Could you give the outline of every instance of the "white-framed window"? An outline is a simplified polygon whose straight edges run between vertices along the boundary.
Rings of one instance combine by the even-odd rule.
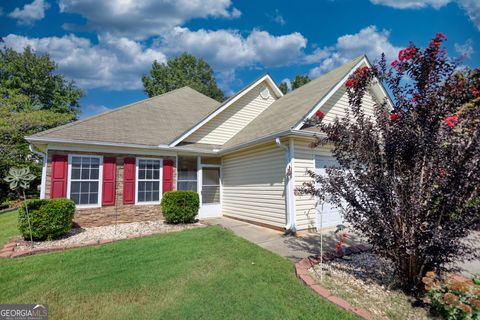
[[[148,158],[136,158],[136,204],[159,204],[161,199],[162,191],[162,171],[163,163],[162,159]]]
[[[178,157],[178,169],[177,190],[181,190],[192,191],[197,192],[197,186],[198,176],[197,178],[198,161],[197,157]]]
[[[102,191],[103,161],[103,156],[89,155],[84,155],[68,154],[68,171],[67,198],[68,198],[74,201],[77,207],[101,207]]]

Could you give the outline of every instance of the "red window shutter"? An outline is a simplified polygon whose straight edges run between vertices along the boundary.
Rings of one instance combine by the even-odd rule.
[[[135,157],[129,158],[124,158],[124,173],[123,186],[124,184],[123,193],[123,204],[135,204],[135,182],[136,170],[136,166]]]
[[[68,155],[53,155],[52,160],[51,186],[51,191],[50,198],[66,198],[67,180]]]
[[[168,192],[173,190],[173,160],[164,160],[163,163],[163,183],[162,187],[163,193]]]
[[[102,194],[102,205],[106,206],[115,205],[115,197],[116,175],[116,157],[105,157],[103,161],[103,171]]]

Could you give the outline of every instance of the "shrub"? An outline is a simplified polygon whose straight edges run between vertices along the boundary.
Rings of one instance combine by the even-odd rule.
[[[314,179],[300,188],[299,193],[318,196],[321,201],[331,201],[342,210],[343,218],[372,245],[376,253],[392,261],[404,290],[419,293],[423,288],[422,279],[427,270],[448,270],[459,261],[477,258],[478,254],[474,241],[466,238],[480,221],[480,128],[480,69],[459,68],[455,60],[449,59],[443,47],[444,35],[439,32],[424,50],[413,45],[399,52],[399,59],[389,64],[384,57],[370,68],[366,66],[358,68],[345,83],[349,100],[348,116],[331,122],[323,121],[323,113],[319,113],[309,121],[322,132],[312,146],[330,147],[339,164],[339,168],[328,168],[326,176],[310,173]],[[388,99],[380,99],[370,93],[378,81],[386,85],[393,95],[392,108]],[[369,95],[374,99],[373,114],[365,113],[364,98]]]
[[[161,205],[162,212],[167,222],[176,224],[179,223],[191,223],[195,221],[195,217],[198,213],[199,207],[199,197],[197,193],[192,191],[172,191],[164,194],[162,198]]]
[[[478,319],[480,316],[480,279],[474,276],[471,280],[467,279],[460,279],[452,277],[448,278],[444,281],[437,280],[433,272],[428,272],[422,280],[427,291],[428,298],[427,302],[431,305],[432,311],[448,319]]]
[[[37,199],[26,201],[30,214],[32,229],[32,236],[34,240],[50,240],[63,235],[71,230],[75,209],[75,205],[72,200],[64,199]],[[18,219],[18,224],[19,230],[25,239],[29,237],[29,230],[27,217],[25,209],[25,203],[19,208]]]

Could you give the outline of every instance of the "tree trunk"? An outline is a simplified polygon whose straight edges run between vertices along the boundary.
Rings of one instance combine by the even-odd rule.
[[[422,285],[421,279],[428,270],[425,269],[425,264],[421,257],[420,257],[414,253],[410,254],[402,253],[404,254],[399,254],[398,265],[399,275],[401,283],[403,290],[410,293],[414,292],[418,292]]]

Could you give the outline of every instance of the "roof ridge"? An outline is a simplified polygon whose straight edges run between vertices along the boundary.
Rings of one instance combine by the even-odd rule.
[[[227,99],[219,104],[215,109],[198,121],[192,126],[186,130],[178,136],[173,139],[170,143],[171,145],[174,141],[175,142],[186,134],[201,123],[207,119],[220,109],[226,105],[228,103],[247,89],[263,78],[267,79],[266,78],[267,76],[271,78],[271,77],[268,73],[264,73],[264,74],[258,77],[243,87],[233,95],[231,96]],[[188,136],[184,138],[185,140]]]
[[[56,127],[43,131],[30,135],[27,137],[34,136],[41,136],[50,133],[55,132],[62,129],[71,127],[76,125],[81,124],[87,121],[101,117],[109,114],[129,108],[141,103],[155,99],[161,97],[168,95],[171,93],[179,91],[187,88],[192,90],[198,93],[203,95],[203,94],[188,86],[182,86],[184,87],[177,88],[159,95],[157,95],[138,101],[106,111],[89,117],[84,119],[78,120]]]
[[[315,109],[318,104],[327,96],[328,96],[329,92],[336,87],[339,82],[348,75],[353,68],[361,62],[365,57],[366,60],[366,56],[367,55],[363,54],[360,56],[356,57],[356,58],[349,61],[321,76],[316,79],[314,80],[316,80],[325,75],[325,76],[334,71],[349,63],[353,63],[352,67],[347,70],[340,78],[338,81],[329,86],[329,88],[323,96],[319,98],[317,102],[314,103],[313,107],[310,108],[307,113],[303,115],[302,119],[296,122],[290,129],[293,129],[301,122],[308,116],[311,111]]]
[[[301,108],[301,112],[297,112],[298,114],[292,115],[289,109],[289,113],[290,117],[294,117],[295,121],[290,121],[284,125],[284,130],[290,130],[293,128],[309,114],[315,107],[352,69],[362,61],[365,55],[361,55],[345,63],[313,80],[301,87],[285,95],[272,103],[269,107],[264,110],[253,120],[246,126],[242,128],[239,132],[229,139],[222,147],[222,150],[227,144],[227,149],[239,143],[239,137],[246,132],[253,132],[251,127],[260,125],[264,128],[269,126],[261,124],[265,121],[265,117],[276,114],[279,106],[282,108],[286,105],[295,105],[298,107],[296,100],[302,100],[301,97],[305,95],[310,96],[307,91],[318,92],[326,91],[320,95],[315,94],[308,102],[308,106],[304,108]],[[334,75],[334,80],[337,79],[335,82],[330,84],[332,75]],[[270,127],[263,131],[278,130]],[[344,72],[343,71],[348,65],[348,70]],[[322,83],[320,79],[326,82],[321,85],[318,85]],[[250,139],[253,137],[247,135],[246,137]],[[305,104],[305,102],[301,102],[301,104]]]
[[[326,76],[340,68],[346,64],[359,60],[358,63],[364,57],[367,55],[363,54],[359,56],[346,62],[335,68],[323,74],[312,80],[300,87],[296,89],[289,92],[282,97],[280,99],[288,95],[289,95],[297,90],[299,90],[306,87],[307,88],[308,88],[319,81],[322,77]]]

